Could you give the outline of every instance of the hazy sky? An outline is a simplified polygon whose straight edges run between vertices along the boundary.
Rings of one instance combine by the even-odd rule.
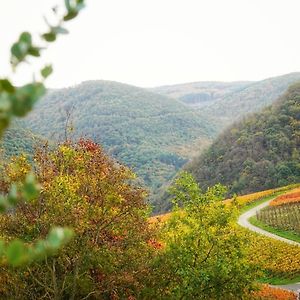
[[[214,80],[230,81],[237,80],[258,80],[291,72],[300,71],[300,0],[295,0],[88,0],[86,10],[66,27],[70,30],[69,36],[63,36],[45,52],[43,62],[52,62],[55,71],[48,83],[49,87],[58,87],[69,86],[85,80],[102,79],[119,81],[140,86],[153,86],[193,81]],[[11,74],[8,62],[10,46],[21,31],[28,30],[37,35],[44,27],[43,15],[47,14],[53,5],[64,3],[60,0],[1,0],[0,19],[0,76]],[[19,84],[30,76],[33,70],[24,65],[20,70],[22,74],[14,78]]]

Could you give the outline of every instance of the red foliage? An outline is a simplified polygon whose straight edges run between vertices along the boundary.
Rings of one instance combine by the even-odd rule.
[[[81,138],[78,143],[79,146],[83,149],[89,152],[96,152],[101,150],[101,147],[96,143],[91,140],[87,139],[85,139]]]
[[[294,203],[300,202],[300,191],[292,193],[290,193],[279,196],[275,199],[272,202],[271,200],[270,206],[276,206],[285,204]]]

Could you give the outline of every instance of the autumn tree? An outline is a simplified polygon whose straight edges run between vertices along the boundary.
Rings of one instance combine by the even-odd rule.
[[[236,212],[232,206],[226,207],[222,201],[226,189],[222,185],[217,185],[203,192],[190,174],[182,173],[177,179],[171,190],[175,207],[174,211],[168,221],[163,225],[161,239],[165,246],[155,263],[156,272],[152,283],[153,289],[148,296],[149,300],[154,296],[151,292],[155,293],[157,299],[241,299],[246,291],[251,288],[256,272],[247,259],[247,240],[239,231],[236,225]]]
[[[47,258],[46,262],[36,262],[17,273],[13,273],[9,279],[14,287],[7,291],[9,296],[18,299],[80,299],[88,296],[92,299],[112,299],[125,298],[138,295],[144,288],[144,282],[150,271],[150,263],[153,256],[157,251],[152,242],[154,234],[148,223],[148,208],[144,201],[145,191],[135,185],[133,173],[127,168],[117,163],[106,155],[100,146],[88,140],[81,140],[75,144],[64,144],[51,151],[46,147],[40,149],[35,156],[36,170],[36,175],[43,188],[39,198],[31,202],[18,204],[15,213],[2,216],[0,224],[0,230],[7,240],[22,236],[29,242],[45,237],[52,225],[59,225],[73,228],[75,236],[60,252],[58,256]],[[8,167],[26,173],[26,168],[13,167],[11,163]],[[9,294],[12,290],[16,294]]]

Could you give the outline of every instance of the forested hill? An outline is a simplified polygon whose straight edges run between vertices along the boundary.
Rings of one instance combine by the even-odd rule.
[[[103,145],[108,152],[125,164],[133,168],[136,172],[152,190],[155,190],[174,175],[177,170],[186,162],[188,157],[182,153],[181,148],[193,143],[197,140],[199,144],[206,143],[214,133],[214,128],[201,117],[198,112],[177,101],[148,91],[144,89],[115,82],[105,81],[89,81],[73,87],[49,92],[47,96],[39,102],[36,108],[25,121],[25,126],[34,132],[52,139],[63,139],[66,120],[66,111],[71,112],[71,122],[75,130],[69,135],[76,138],[82,136],[89,137]]]
[[[263,112],[251,115],[239,123],[235,124],[224,132],[201,156],[188,166],[188,170],[194,174],[201,187],[205,188],[219,182],[228,186],[231,194],[236,193],[241,194],[280,186],[300,181],[300,82],[291,86],[286,93],[271,106],[265,109]]]
[[[153,90],[163,95],[167,95],[195,108],[200,112],[202,116],[209,120],[210,124],[217,128],[219,133],[225,128],[249,113],[256,112],[271,104],[287,90],[288,86],[300,80],[300,73],[290,73],[284,75],[266,79],[261,81],[253,82],[199,82],[159,87]]]
[[[214,103],[204,107],[201,111],[204,115],[208,116],[214,125],[219,126],[219,128],[223,130],[224,126],[228,126],[234,121],[248,114],[248,113],[257,112],[271,104],[287,90],[288,86],[300,80],[300,73],[291,73],[285,75],[267,79],[253,83],[241,90],[225,96]]]
[[[24,154],[31,156],[34,151],[35,146],[39,144],[43,143],[43,139],[39,135],[34,134],[29,130],[23,128],[16,123],[6,131],[2,140],[1,139],[0,148],[3,152],[4,157],[10,157],[15,155]]]

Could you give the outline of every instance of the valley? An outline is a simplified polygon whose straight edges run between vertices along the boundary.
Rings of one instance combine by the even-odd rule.
[[[257,82],[235,82],[231,83],[213,82],[202,82],[155,88],[150,91],[140,88],[115,82],[103,81],[95,81],[85,82],[77,86],[60,90],[50,90],[36,108],[19,126],[35,135],[55,141],[63,141],[66,137],[66,129],[68,138],[75,140],[80,137],[86,137],[91,138],[102,145],[107,152],[121,162],[133,169],[136,173],[142,185],[149,190],[149,202],[154,205],[156,211],[164,210],[169,207],[165,203],[165,190],[176,173],[186,164],[206,149],[221,132],[227,126],[243,118],[246,113],[254,112],[266,106],[276,100],[290,84],[300,79],[300,73],[293,73]],[[194,101],[185,101],[187,95],[196,94],[214,95],[209,97],[199,96],[200,106]],[[13,140],[19,140],[18,135],[14,134]],[[70,118],[68,125],[65,122]]]
[[[297,300],[300,296],[300,63],[299,58],[300,43],[297,37],[299,3],[252,1],[216,1],[104,1],[66,0],[56,6],[50,1],[10,1],[4,2],[0,20],[3,29],[1,45],[0,111],[0,299],[52,300]]]

